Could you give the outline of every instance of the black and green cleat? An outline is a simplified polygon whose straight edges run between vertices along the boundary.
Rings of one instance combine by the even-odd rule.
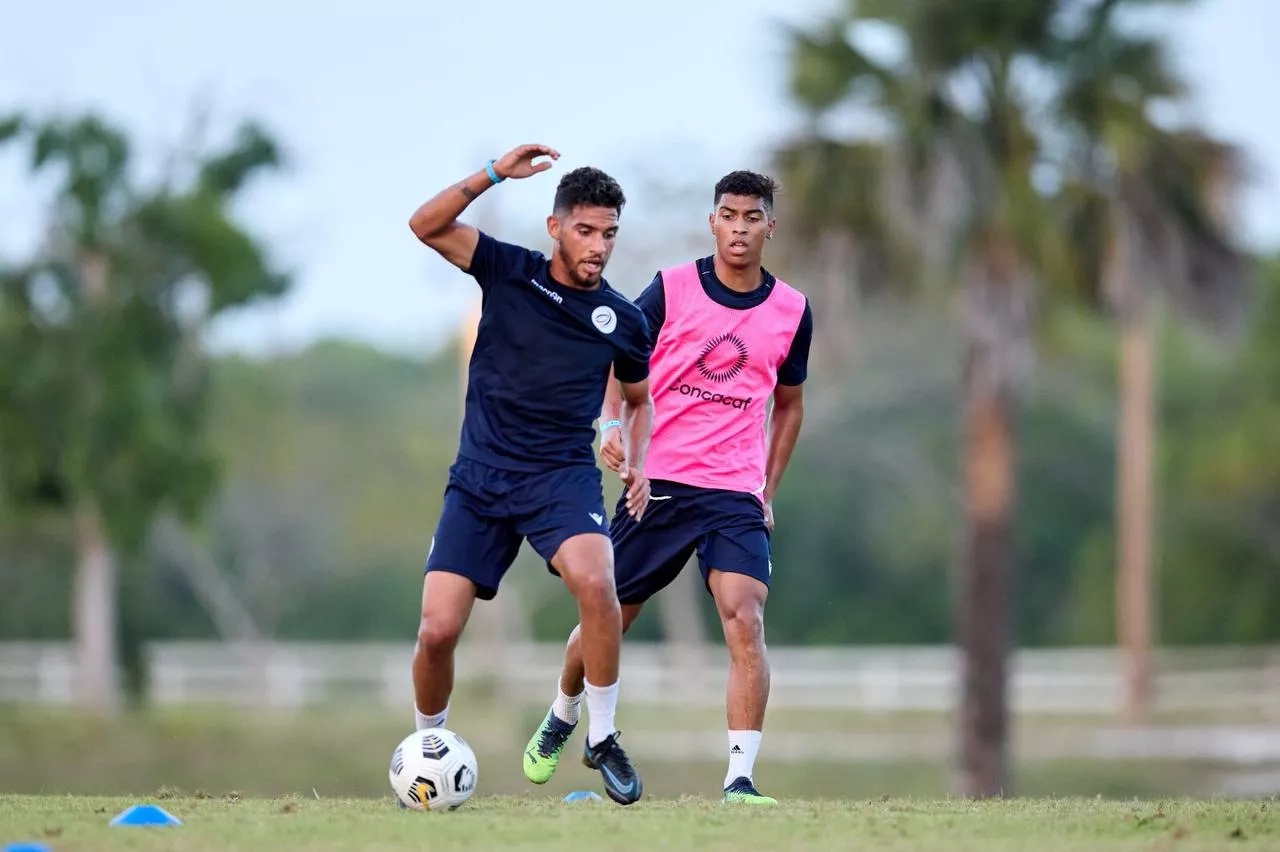
[[[566,742],[575,730],[576,725],[565,722],[557,717],[553,712],[549,712],[528,743],[523,760],[524,773],[529,780],[536,784],[543,784],[549,781],[555,772]]]
[[[761,794],[755,787],[751,779],[742,776],[735,779],[724,791],[724,802],[730,804],[741,804],[770,806],[778,804],[776,799]]]

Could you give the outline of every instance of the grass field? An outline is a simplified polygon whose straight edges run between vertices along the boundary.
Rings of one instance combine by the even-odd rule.
[[[1047,759],[1026,748],[1014,752],[1012,798],[976,803],[947,799],[947,756],[926,750],[911,759],[869,759],[837,754],[788,760],[781,743],[787,733],[803,732],[833,745],[852,732],[867,737],[933,737],[945,721],[925,716],[859,717],[848,714],[779,713],[756,768],[763,790],[782,799],[783,806],[765,811],[727,808],[714,799],[726,770],[722,759],[670,747],[663,735],[679,724],[716,744],[724,735],[717,714],[634,712],[625,731],[645,780],[646,799],[625,810],[607,802],[565,805],[563,794],[576,789],[600,790],[600,777],[570,758],[546,787],[529,786],[520,769],[520,750],[546,707],[504,707],[474,697],[462,702],[455,722],[478,752],[479,793],[452,815],[406,812],[395,806],[386,776],[391,751],[409,727],[402,715],[369,708],[320,707],[296,714],[267,714],[231,708],[153,709],[107,721],[52,708],[0,708],[0,845],[35,840],[55,852],[132,850],[306,852],[314,850],[573,849],[823,850],[1130,850],[1280,849],[1280,799],[1216,799],[1209,796],[1235,768],[1173,760],[1141,762],[1080,757]],[[186,823],[178,828],[109,828],[112,816],[135,802],[158,802]],[[1019,742],[1057,735],[1085,722],[1035,719],[1023,723]]]
[[[298,715],[270,715],[214,708],[158,711],[128,715],[116,720],[92,719],[52,708],[0,709],[0,793],[107,795],[145,795],[162,788],[217,795],[234,790],[246,797],[270,797],[315,791],[324,798],[375,797],[388,793],[387,766],[392,749],[410,727],[399,715],[323,708]],[[778,714],[755,769],[765,791],[784,798],[874,799],[881,796],[931,798],[949,793],[946,753],[904,760],[856,760],[833,755],[787,761],[780,742],[787,730],[829,731],[834,744],[842,726],[872,736],[916,732],[925,737],[938,721],[908,717],[890,720],[813,718]],[[1069,759],[1042,760],[1014,751],[1012,794],[1118,799],[1200,797],[1214,793],[1217,779],[1231,768],[1190,762]],[[483,794],[523,796],[532,790],[519,767],[523,746],[546,708],[535,707],[502,717],[478,702],[454,724],[477,751]],[[691,756],[678,747],[664,747],[661,734],[667,718],[642,719],[650,729],[626,727],[622,732],[653,795],[668,798],[716,793],[722,782],[726,764],[719,756]],[[574,789],[599,789],[599,776],[569,759],[541,794],[561,796]],[[718,746],[724,736],[719,719],[697,720],[704,740]]]
[[[400,811],[389,796],[373,799],[255,798],[166,798],[158,803],[185,822],[183,826],[160,828],[108,827],[109,819],[136,799],[54,796],[0,796],[0,843],[37,840],[56,852],[267,850],[298,852],[476,849],[562,850],[572,848],[609,850],[664,849],[731,850],[752,849],[818,850],[873,849],[877,852],[945,850],[1064,852],[1071,850],[1195,850],[1280,849],[1280,801],[1204,801],[1126,802],[1080,799],[1020,799],[984,801],[885,799],[866,801],[805,800],[766,810],[731,808],[703,799],[648,799],[624,809],[607,802],[564,804],[557,796],[477,797],[453,814]]]

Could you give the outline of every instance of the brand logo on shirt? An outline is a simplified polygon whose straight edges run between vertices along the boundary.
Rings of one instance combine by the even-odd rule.
[[[617,317],[613,309],[607,306],[599,306],[593,311],[591,316],[593,323],[598,330],[605,334],[610,334],[615,330],[617,323]]]
[[[705,379],[718,383],[730,381],[740,375],[748,363],[748,350],[744,342],[734,334],[725,333],[717,336],[708,341],[702,350],[695,364],[697,370]]]
[[[535,287],[552,300],[558,304],[562,304],[564,300],[562,295],[551,290],[544,286],[535,279],[531,277],[530,281]]]
[[[746,409],[754,399],[750,397],[736,397],[689,384],[682,378],[678,378],[666,389],[670,392],[675,392],[685,396],[691,396],[707,402],[724,405],[736,409]]]

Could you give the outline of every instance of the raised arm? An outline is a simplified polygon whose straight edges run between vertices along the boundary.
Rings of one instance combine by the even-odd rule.
[[[547,160],[534,164],[533,159],[544,156],[557,160],[560,153],[544,145],[527,144],[519,146],[456,184],[440,192],[419,207],[410,218],[410,228],[418,239],[436,251],[450,263],[465,271],[469,270],[480,235],[475,227],[456,221],[458,217],[481,193],[507,178],[525,178],[551,168],[551,162]]]

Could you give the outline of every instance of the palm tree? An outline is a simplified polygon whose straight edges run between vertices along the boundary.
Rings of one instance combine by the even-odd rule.
[[[1131,722],[1145,718],[1151,703],[1151,647],[1153,639],[1154,482],[1153,461],[1156,427],[1155,324],[1157,302],[1163,295],[1186,316],[1220,327],[1241,315],[1248,274],[1243,254],[1232,244],[1229,220],[1240,172],[1240,155],[1235,149],[1196,131],[1164,129],[1152,119],[1154,104],[1185,101],[1188,89],[1176,76],[1158,39],[1126,32],[1117,19],[1131,2],[1109,0],[1096,4],[1075,35],[1063,40],[1059,61],[1061,84],[1058,111],[1071,135],[1070,184],[1065,192],[1075,274],[1089,295],[1107,301],[1120,326],[1117,500],[1117,633],[1124,659],[1124,714]]]
[[[1030,173],[1040,151],[1026,112],[1031,101],[1016,66],[1046,53],[1052,43],[1051,25],[1058,4],[987,0],[958,4],[941,0],[880,0],[850,4],[813,34],[798,34],[792,45],[793,91],[818,119],[854,105],[885,131],[877,141],[888,153],[906,218],[886,233],[909,235],[914,246],[930,248],[912,274],[925,284],[953,280],[963,329],[963,459],[964,543],[957,578],[957,633],[964,660],[959,715],[960,748],[957,787],[966,796],[996,795],[1007,789],[1007,659],[1011,642],[1010,609],[1014,573],[1015,435],[1012,405],[1016,382],[1029,360],[1032,307],[1047,208],[1032,186]],[[857,45],[869,22],[892,34],[902,48],[898,56],[881,60]],[[830,195],[814,195],[818,218],[839,220],[842,212]],[[938,222],[936,201],[953,176],[951,215]],[[865,236],[868,222],[856,215],[849,228]]]
[[[191,519],[213,490],[217,463],[203,430],[208,387],[199,337],[213,315],[256,299],[281,295],[288,285],[257,240],[231,218],[230,204],[251,178],[280,161],[275,143],[257,126],[246,124],[227,149],[181,163],[188,179],[176,186],[176,173],[158,187],[140,187],[133,181],[130,143],[125,133],[93,115],[74,119],[37,121],[19,116],[0,123],[0,138],[27,143],[32,171],[55,180],[54,208],[42,244],[31,261],[0,271],[0,392],[7,404],[0,416],[0,486],[14,505],[30,510],[53,508],[71,520],[76,556],[72,619],[81,702],[89,709],[108,713],[120,707],[118,561],[137,552],[157,515],[166,508]]]

